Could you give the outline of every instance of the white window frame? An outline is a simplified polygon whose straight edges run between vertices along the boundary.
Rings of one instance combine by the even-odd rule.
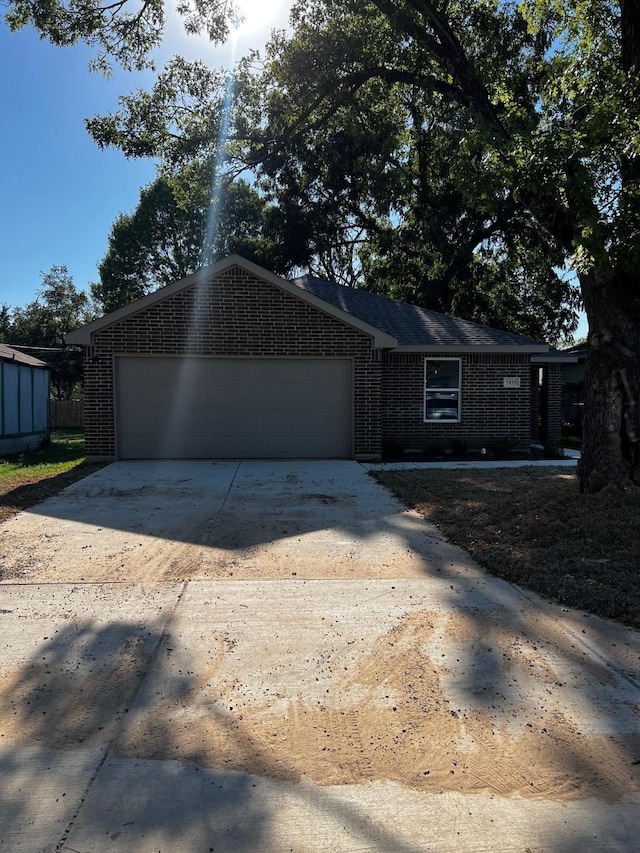
[[[431,356],[424,359],[423,400],[423,422],[443,425],[448,424],[460,423],[462,410],[462,358],[458,357],[441,357]],[[427,418],[427,396],[428,390],[435,390],[452,393],[457,393],[458,408],[458,417],[455,419],[449,419]],[[447,361],[454,361],[458,363],[458,383],[457,387],[451,387],[432,389],[427,389],[427,364],[430,362],[444,362]]]

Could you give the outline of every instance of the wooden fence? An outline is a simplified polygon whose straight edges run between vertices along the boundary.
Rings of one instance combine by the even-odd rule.
[[[84,425],[83,414],[83,400],[50,400],[50,424],[51,428],[62,428],[81,427]]]

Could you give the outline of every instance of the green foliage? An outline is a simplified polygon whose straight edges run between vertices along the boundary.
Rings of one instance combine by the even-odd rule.
[[[267,230],[280,252],[270,256],[280,268],[301,267],[329,278],[534,337],[557,341],[575,330],[579,293],[567,275],[559,273],[576,254],[573,237],[548,229],[547,209],[566,208],[566,175],[554,149],[561,148],[557,121],[547,131],[541,97],[559,71],[552,51],[556,30],[543,15],[538,26],[515,4],[459,2],[448,5],[446,19],[433,7],[412,2],[307,0],[294,5],[292,35],[277,34],[267,48],[264,64],[251,55],[239,63],[231,85],[227,74],[178,57],[167,64],[151,91],[121,98],[119,113],[91,119],[87,126],[99,145],[116,145],[129,156],[157,156],[172,168],[194,161],[223,162],[231,175],[249,167],[269,204]],[[225,120],[229,108],[228,139],[219,151],[217,141]],[[558,110],[548,109],[549,121]]]
[[[67,429],[52,430],[50,441],[38,448],[7,456],[0,460],[0,484],[18,474],[26,473],[36,476],[51,476],[68,470],[85,461],[84,444],[84,435],[83,431]]]
[[[266,236],[271,213],[263,197],[243,179],[237,179],[213,190],[211,173],[215,170],[208,163],[197,161],[181,168],[166,172],[141,191],[139,204],[132,214],[121,214],[112,226],[107,253],[99,266],[100,281],[91,287],[93,298],[104,313],[110,312],[160,287],[181,279],[203,266],[229,254],[238,253],[277,272],[281,270],[283,260],[280,245]]]
[[[499,436],[492,440],[488,445],[487,449],[492,459],[497,460],[507,460],[513,457],[514,452],[516,448],[516,442],[508,436]]]
[[[116,145],[129,156],[156,156],[170,169],[199,161],[224,163],[228,178],[249,173],[266,202],[265,223],[277,261],[424,305],[554,341],[566,338],[575,330],[575,310],[582,300],[590,326],[590,364],[585,413],[585,449],[579,475],[585,490],[613,482],[640,481],[638,442],[640,431],[640,21],[640,2],[517,0],[298,0],[291,12],[292,30],[275,34],[261,63],[254,53],[240,62],[233,77],[178,58],[169,62],[151,91],[122,98],[119,113],[91,120],[87,126],[100,145]],[[158,0],[139,0],[150,15],[131,18],[119,31],[128,0],[111,8],[112,19],[92,0],[68,0],[68,7],[31,0],[10,0],[9,20],[14,28],[33,21],[43,36],[62,44],[81,38],[97,42],[103,52],[133,66],[147,56],[160,22]],[[233,11],[215,0],[183,0],[194,5],[193,31],[206,20],[225,22]],[[619,421],[611,433],[609,412],[616,410]],[[579,280],[579,296],[568,273]]]
[[[112,58],[128,70],[154,67],[149,54],[162,43],[166,21],[163,0],[105,0],[104,4],[96,0],[13,0],[7,0],[8,10],[5,14],[5,21],[14,32],[32,24],[39,36],[55,45],[66,46],[84,42],[97,50],[91,64],[92,68],[106,75],[110,73],[110,62]],[[239,19],[233,0],[177,0],[176,9],[184,18],[185,29],[192,34],[205,33],[213,43],[223,43],[229,34],[229,26]]]
[[[429,443],[422,448],[422,456],[425,461],[434,461],[441,460],[444,456],[444,449],[441,445]]]
[[[402,458],[404,449],[400,442],[393,438],[391,438],[384,441],[382,445],[382,457],[383,461],[395,461]]]
[[[51,394],[56,399],[69,399],[80,385],[82,376],[81,353],[65,345],[65,334],[90,321],[92,317],[89,299],[85,292],[77,290],[65,265],[51,267],[50,271],[41,274],[42,286],[38,292],[35,300],[23,307],[13,309],[7,335],[9,344],[38,348],[33,354],[51,365]]]
[[[0,343],[8,343],[10,338],[11,326],[11,308],[6,304],[2,304],[0,307]]]
[[[469,450],[467,442],[461,438],[454,438],[450,440],[451,442],[453,456],[457,458],[462,458],[468,455]]]

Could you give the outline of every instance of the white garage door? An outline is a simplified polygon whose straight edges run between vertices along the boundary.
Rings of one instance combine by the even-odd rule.
[[[266,359],[146,357],[118,357],[116,364],[116,401],[117,451],[119,458],[344,458],[352,455],[352,363],[348,360],[302,359]]]

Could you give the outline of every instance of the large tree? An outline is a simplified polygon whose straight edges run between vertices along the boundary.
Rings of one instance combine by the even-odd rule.
[[[109,237],[107,253],[99,265],[100,281],[92,286],[93,297],[103,312],[110,312],[160,287],[181,279],[201,267],[229,254],[238,253],[258,263],[268,265],[279,271],[277,253],[274,245],[264,234],[269,211],[263,197],[244,180],[238,179],[212,186],[210,165],[196,162],[171,173],[162,174],[141,191],[139,203],[133,213],[120,215],[113,224]]]
[[[92,67],[108,75],[113,59],[127,69],[141,69],[154,66],[149,54],[162,43],[166,21],[165,0],[66,0],[6,0],[5,20],[12,30],[17,31],[29,25],[33,26],[40,36],[59,46],[66,46],[84,42],[95,49]],[[191,33],[206,33],[213,43],[223,43],[228,36],[229,30],[241,17],[236,3],[232,0],[177,0],[176,9],[182,15],[186,30]]]
[[[396,49],[393,37],[372,39],[371,23],[344,11],[299,27],[291,40],[274,39],[263,74],[252,74],[254,56],[242,62],[236,72],[230,111],[227,75],[178,58],[168,63],[151,92],[121,98],[121,112],[88,121],[89,130],[100,145],[117,145],[129,156],[154,155],[173,165],[198,157],[217,159],[222,126],[228,127],[225,167],[232,176],[249,167],[256,172],[269,201],[268,233],[282,248],[279,268],[295,266],[341,281],[536,337],[557,340],[575,329],[576,289],[560,270],[563,254],[522,221],[514,221],[512,201],[505,200],[500,183],[487,166],[482,169],[483,186],[470,187],[471,161],[480,164],[482,151],[469,133],[469,120],[461,122],[450,105],[411,97],[396,86],[386,89],[372,80],[332,103],[309,99],[309,54],[323,57],[325,77],[366,50],[378,69]]]

